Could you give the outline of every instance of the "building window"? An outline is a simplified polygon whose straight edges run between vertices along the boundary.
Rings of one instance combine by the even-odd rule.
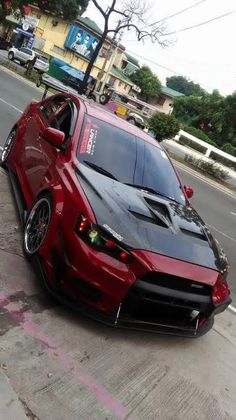
[[[120,87],[122,84],[121,80],[120,82],[119,80],[118,86]]]
[[[51,51],[53,51],[58,54],[64,56],[65,56],[66,52],[65,49],[62,48],[57,46],[58,45],[54,45],[51,49]]]
[[[157,102],[158,105],[163,106],[166,100],[167,99],[163,96],[159,96]]]

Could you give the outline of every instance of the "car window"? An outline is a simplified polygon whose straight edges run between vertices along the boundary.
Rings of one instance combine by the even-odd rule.
[[[49,60],[47,58],[40,56],[39,55],[38,60],[39,60],[44,63],[47,64],[49,63]]]
[[[52,118],[57,111],[64,105],[62,104],[66,104],[66,99],[64,96],[58,95],[46,100],[40,107],[41,114],[42,114],[48,124],[49,124],[52,119]]]
[[[97,165],[114,176],[117,180],[123,183],[134,184],[154,190],[171,198],[185,205],[186,201],[181,186],[171,163],[165,152],[157,146],[153,145],[134,135],[105,122],[90,116],[86,116],[84,125],[77,152],[78,160],[83,163],[87,162]]]
[[[72,117],[72,108],[70,104],[68,102],[58,113],[52,121],[50,125],[50,126],[59,130],[65,133],[66,139],[69,137],[71,129]]]
[[[32,56],[33,54],[32,50],[22,47],[20,50],[22,52]]]
[[[143,155],[141,159],[143,163],[143,167],[140,171],[140,181],[143,185],[160,192],[184,204],[185,204],[185,198],[182,191],[180,184],[173,167],[164,151],[144,141],[143,151]]]
[[[84,126],[82,136],[78,150],[78,158],[81,162],[88,161],[97,165],[103,168],[107,171],[113,174],[115,178],[124,183],[131,183],[134,181],[136,161],[137,150],[135,137],[128,133],[102,121],[93,117],[87,116]]]

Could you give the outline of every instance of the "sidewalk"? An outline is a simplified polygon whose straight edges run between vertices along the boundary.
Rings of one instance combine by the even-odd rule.
[[[0,170],[0,364],[4,369],[0,370],[0,420],[22,420],[27,418],[31,420],[118,420],[236,420],[236,316],[229,311],[217,317],[213,330],[204,337],[197,339],[188,339],[124,330],[116,330],[86,319],[47,297],[22,254],[21,247],[21,232],[11,196],[7,174]],[[25,415],[20,401],[24,401]]]
[[[7,377],[0,369],[0,420],[25,420],[29,419],[25,414],[23,407],[16,394],[11,386]]]

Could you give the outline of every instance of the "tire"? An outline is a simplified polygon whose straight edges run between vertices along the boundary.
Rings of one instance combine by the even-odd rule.
[[[29,212],[24,228],[23,243],[23,250],[27,258],[30,259],[34,257],[37,254],[45,239],[49,228],[52,215],[52,203],[51,198],[49,194],[45,194],[37,199],[37,200]]]
[[[13,52],[9,52],[8,57],[10,61],[14,61],[14,57],[15,59],[14,54]]]
[[[100,104],[105,105],[107,102],[108,104],[109,99],[107,95],[106,94],[102,94],[101,96],[100,94],[99,100]]]
[[[89,100],[90,99],[96,102],[96,96],[92,94],[89,96]]]
[[[4,146],[2,151],[1,156],[0,162],[1,166],[5,166],[7,162],[8,158],[15,143],[16,139],[16,129],[13,129],[7,138],[7,139]]]
[[[129,118],[131,119],[127,119],[128,122],[133,125],[136,125],[136,122],[134,118]]]

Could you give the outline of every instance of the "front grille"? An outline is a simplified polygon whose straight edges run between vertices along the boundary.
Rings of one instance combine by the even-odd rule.
[[[133,319],[148,323],[156,324],[172,328],[177,328],[189,330],[194,330],[199,321],[209,316],[212,311],[211,292],[211,287],[206,285],[161,273],[152,272],[147,274],[137,281],[129,291],[123,303],[122,312],[126,319]]]
[[[211,295],[212,290],[211,286],[190,280],[181,278],[182,277],[173,276],[168,274],[156,272],[148,273],[141,278],[144,282],[169,288],[175,290],[203,295],[207,296]]]

